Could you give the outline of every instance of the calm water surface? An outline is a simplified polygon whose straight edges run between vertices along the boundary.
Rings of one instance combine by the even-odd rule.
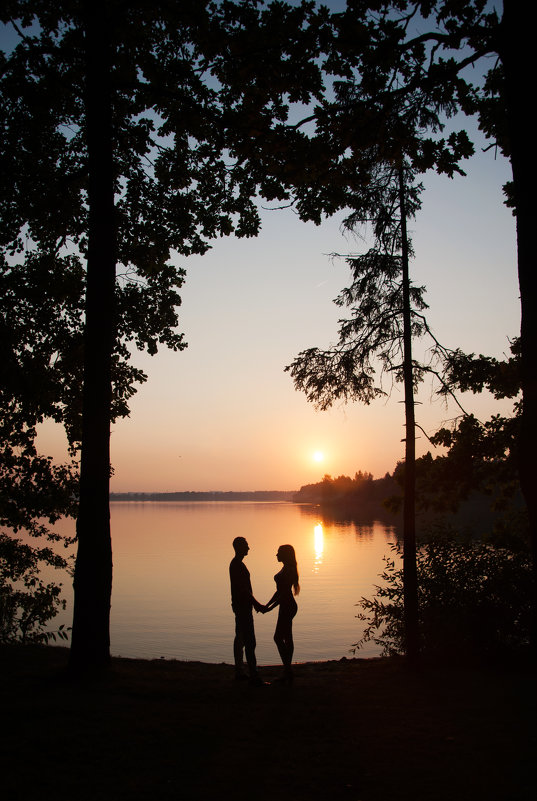
[[[371,597],[383,566],[382,558],[395,538],[394,529],[379,522],[364,524],[326,522],[315,508],[285,503],[216,502],[210,503],[116,502],[111,505],[114,570],[111,623],[111,650],[113,655],[233,663],[234,616],[231,610],[228,567],[233,554],[232,539],[240,535],[246,537],[251,549],[244,562],[250,571],[255,598],[264,603],[274,594],[274,575],[281,567],[275,556],[278,546],[288,542],[296,548],[302,590],[297,599],[299,610],[294,622],[295,661],[334,659],[352,655],[349,649],[361,637],[362,625],[356,618],[360,597]],[[258,663],[274,664],[280,661],[272,638],[278,612],[255,615]],[[68,594],[68,610],[53,622],[70,624],[72,602]],[[376,655],[379,648],[371,644],[359,652],[363,657]]]

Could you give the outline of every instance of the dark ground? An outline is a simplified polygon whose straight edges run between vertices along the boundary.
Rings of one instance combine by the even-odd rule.
[[[115,659],[108,675],[70,681],[65,671],[68,651],[60,648],[1,646],[0,651],[2,729],[0,786],[3,798],[33,801],[136,801],[140,799],[234,799],[238,801],[347,800],[358,801],[525,801],[534,798],[537,771],[535,676],[526,666],[423,666],[413,672],[401,660],[347,660],[297,665],[295,685],[254,688],[234,681],[231,666],[200,663]],[[263,668],[267,681],[279,675],[279,668]]]

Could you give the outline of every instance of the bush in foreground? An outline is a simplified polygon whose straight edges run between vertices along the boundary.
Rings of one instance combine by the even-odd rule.
[[[531,567],[529,554],[485,543],[463,543],[440,538],[419,546],[417,556],[419,596],[419,617],[422,652],[430,656],[469,655],[483,655],[523,649],[528,644],[530,627]],[[385,568],[380,577],[384,583],[376,587],[376,595],[371,599],[362,598],[360,605],[363,611],[356,616],[366,624],[363,636],[353,647],[357,649],[367,642],[374,642],[382,647],[384,655],[401,654],[404,650],[402,547],[395,543],[392,556],[385,557]]]

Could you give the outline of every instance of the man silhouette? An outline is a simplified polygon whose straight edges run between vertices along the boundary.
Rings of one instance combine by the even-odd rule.
[[[249,674],[250,683],[256,685],[263,685],[262,681],[258,674],[255,652],[256,643],[252,610],[253,607],[258,611],[263,607],[253,596],[249,571],[243,561],[249,550],[249,545],[244,537],[239,536],[232,541],[236,556],[231,560],[229,568],[231,588],[231,598],[232,608],[235,615],[235,635],[233,647],[235,666],[235,678],[240,681],[248,678],[244,671],[243,652],[245,653]]]

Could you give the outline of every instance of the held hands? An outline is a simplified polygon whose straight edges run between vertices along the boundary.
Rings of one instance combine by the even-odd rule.
[[[268,611],[267,605],[264,605],[258,602],[259,601],[254,601],[253,605],[256,612],[258,613],[260,612],[264,614]]]

